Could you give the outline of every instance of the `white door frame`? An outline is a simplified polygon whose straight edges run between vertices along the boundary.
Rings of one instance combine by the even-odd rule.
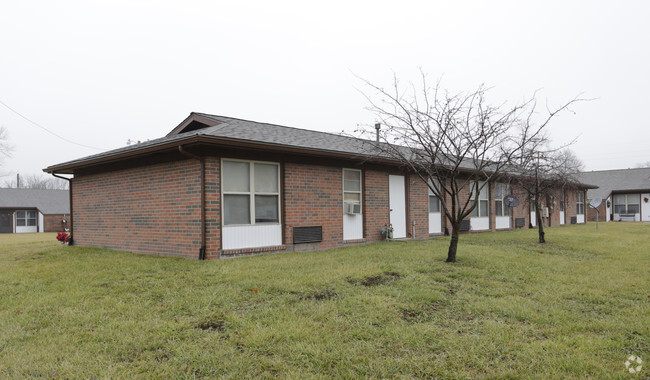
[[[393,228],[393,238],[406,238],[407,234],[406,217],[406,187],[405,176],[401,175],[389,175],[389,192],[390,222]]]

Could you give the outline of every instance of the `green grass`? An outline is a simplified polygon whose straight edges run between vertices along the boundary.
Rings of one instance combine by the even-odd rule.
[[[632,354],[642,357],[645,367],[637,378],[648,376],[650,359],[650,224],[602,223],[598,232],[594,225],[547,228],[547,245],[536,244],[536,229],[461,236],[457,264],[446,264],[447,237],[428,241],[382,243],[321,252],[283,254],[207,262],[117,252],[109,250],[58,245],[53,234],[0,235],[0,378],[210,378],[214,377],[351,378],[368,377],[519,378],[628,378],[623,361]]]

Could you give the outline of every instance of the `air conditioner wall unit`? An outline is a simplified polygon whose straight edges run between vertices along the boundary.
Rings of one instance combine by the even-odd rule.
[[[352,202],[345,202],[344,205],[344,212],[347,214],[353,215],[357,214],[361,214],[361,205],[360,203]]]

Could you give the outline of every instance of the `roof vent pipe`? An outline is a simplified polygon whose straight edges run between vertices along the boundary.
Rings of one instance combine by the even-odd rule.
[[[376,134],[376,142],[378,142],[380,141],[380,137],[379,133],[381,126],[380,122],[375,124]]]

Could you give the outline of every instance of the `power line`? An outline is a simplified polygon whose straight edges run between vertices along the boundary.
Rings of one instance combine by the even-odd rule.
[[[45,127],[28,118],[12,108],[1,100],[0,99],[0,104],[1,104],[14,113],[30,123],[41,129],[62,140],[72,144],[87,148],[103,151],[107,150],[107,149],[91,146],[79,143],[76,142],[59,135]]]

